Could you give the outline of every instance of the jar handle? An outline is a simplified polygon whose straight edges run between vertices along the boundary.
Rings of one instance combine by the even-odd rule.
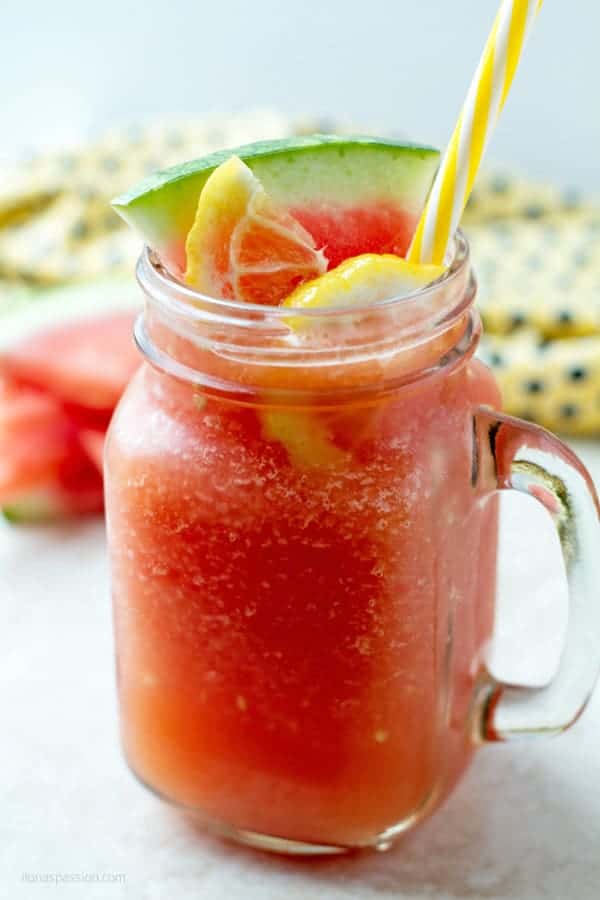
[[[485,494],[498,490],[512,489],[531,495],[541,503],[551,515],[558,533],[568,581],[569,603],[568,629],[557,673],[550,683],[540,689],[499,682],[486,672],[478,683],[473,720],[475,735],[479,740],[506,741],[518,738],[556,735],[570,727],[583,711],[592,693],[600,668],[600,506],[591,477],[581,462],[567,446],[545,429],[483,407],[475,413],[472,479],[474,488]]]

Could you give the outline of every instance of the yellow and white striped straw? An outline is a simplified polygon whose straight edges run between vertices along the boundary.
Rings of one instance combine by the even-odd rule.
[[[525,44],[543,0],[503,0],[470,87],[455,129],[444,155],[407,255],[410,262],[442,264],[450,241],[457,227],[471,192],[478,169],[497,120],[506,100]]]

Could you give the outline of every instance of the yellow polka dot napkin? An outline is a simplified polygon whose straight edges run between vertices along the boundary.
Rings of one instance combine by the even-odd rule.
[[[463,225],[470,241],[479,286],[478,303],[486,332],[479,354],[493,369],[501,385],[507,411],[559,431],[576,435],[589,435],[600,432],[600,208],[571,191],[562,192],[549,186],[537,185],[508,175],[492,174],[482,178],[465,214]]]

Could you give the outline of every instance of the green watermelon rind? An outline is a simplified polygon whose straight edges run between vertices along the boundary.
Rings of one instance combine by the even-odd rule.
[[[52,523],[61,518],[65,515],[65,510],[59,499],[52,490],[36,489],[20,498],[6,503],[0,507],[0,515],[10,524],[16,525],[29,524],[43,524]]]
[[[199,195],[205,182],[214,169],[233,155],[237,155],[247,163],[275,202],[293,210],[305,205],[334,204],[358,206],[362,203],[382,201],[396,202],[402,210],[416,215],[420,212],[439,162],[439,151],[429,146],[359,135],[316,135],[258,142],[224,150],[155,173],[112,201],[113,208],[128,224],[141,233],[152,248],[167,255],[174,241],[183,241],[193,223]]]
[[[182,180],[188,181],[190,176],[208,174],[233,155],[238,156],[248,163],[257,159],[295,154],[316,149],[331,148],[343,153],[351,144],[360,147],[386,149],[417,156],[423,159],[432,156],[439,159],[439,151],[431,146],[361,135],[343,135],[314,134],[288,138],[255,142],[237,147],[220,150],[199,158],[176,165],[153,173],[113,200],[112,205],[118,209],[125,208],[151,193],[162,189],[166,186]]]

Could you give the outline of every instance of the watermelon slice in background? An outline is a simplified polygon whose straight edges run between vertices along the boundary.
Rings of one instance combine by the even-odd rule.
[[[133,316],[129,311],[107,315],[97,314],[92,318],[65,323],[34,334],[0,352],[0,369],[4,375],[17,382],[30,385],[46,390],[67,404],[87,410],[112,412],[127,382],[139,364],[139,358],[132,341]]]
[[[62,404],[49,394],[21,386],[4,379],[0,391],[0,500],[5,517],[13,521],[43,521],[76,514],[101,511],[102,507],[102,477],[80,441],[77,428],[63,409]]]
[[[84,449],[88,457],[95,465],[99,473],[103,475],[103,465],[104,445],[106,430],[96,429],[86,429],[81,430],[79,434],[79,438]]]
[[[39,522],[102,511],[103,503],[102,456],[105,432],[117,401],[140,360],[131,338],[134,310],[140,302],[132,281],[120,279],[19,295],[0,311],[0,508],[7,519],[14,522]]]

